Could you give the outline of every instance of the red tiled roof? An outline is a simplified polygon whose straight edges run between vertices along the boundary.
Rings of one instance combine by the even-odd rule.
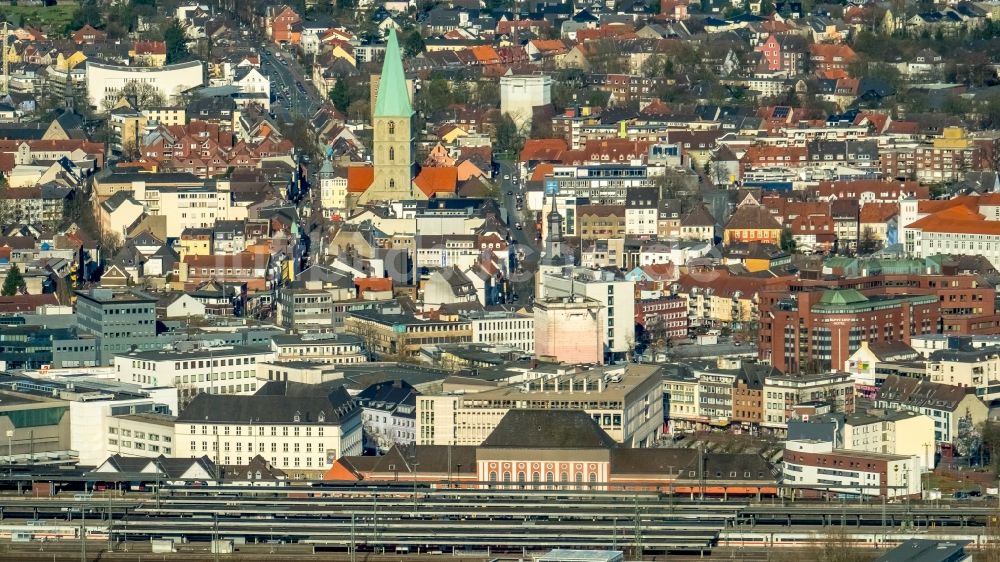
[[[853,181],[821,181],[815,190],[818,198],[861,198],[863,193],[870,192],[875,194],[876,199],[898,199],[902,196],[911,195],[919,199],[926,199],[929,195],[929,189],[914,181],[878,180],[857,180]]]
[[[535,40],[531,41],[531,45],[543,54],[549,54],[566,53],[568,50],[566,45],[561,40],[555,39],[550,40]]]
[[[765,207],[753,205],[744,205],[737,208],[728,222],[725,227],[726,230],[745,230],[749,229],[758,230],[780,230],[781,226]]]
[[[676,266],[672,263],[662,263],[660,264],[652,264],[640,267],[641,269],[650,279],[655,280],[666,281],[673,280],[676,276]]]
[[[976,211],[964,205],[955,205],[922,218],[907,226],[909,228],[926,232],[1000,235],[1000,221],[988,221]]]
[[[810,53],[812,57],[819,57],[823,60],[819,62],[834,62],[834,58],[840,58],[842,62],[846,63],[852,61],[856,57],[856,53],[849,46],[842,44],[834,44],[814,43],[810,45]]]
[[[492,46],[486,45],[472,47],[470,50],[480,64],[495,64],[500,62],[499,56],[496,50]]]
[[[455,193],[457,186],[457,169],[454,167],[438,167],[432,168],[426,167],[421,169],[420,173],[413,180],[413,184],[417,186],[427,197],[431,197],[436,193]]]
[[[858,125],[864,122],[870,123],[874,128],[876,132],[881,132],[885,130],[887,125],[890,122],[888,114],[884,114],[869,112],[862,113],[859,113],[855,119],[854,124]]]
[[[868,203],[861,208],[859,218],[860,223],[884,223],[899,214],[899,206],[895,203]]]
[[[59,304],[54,293],[34,295],[29,294],[6,296],[0,296],[0,313],[13,313],[34,312],[37,307],[45,305],[57,305]]]
[[[356,278],[354,281],[355,287],[357,288],[359,297],[363,295],[365,291],[391,291],[393,288],[393,283],[391,278]]]
[[[972,196],[965,195],[945,200],[924,200],[918,201],[918,212],[925,214],[933,214],[943,210],[958,206],[963,206],[973,210],[978,210],[979,198]]]
[[[350,193],[361,193],[365,191],[370,187],[374,180],[374,168],[366,166],[352,166],[347,168],[347,191]]]
[[[166,54],[166,43],[162,41],[149,40],[151,41],[137,41],[134,45],[133,49],[137,55],[141,55],[145,54],[164,55]]]
[[[554,169],[554,165],[550,163],[539,163],[534,169],[530,178],[530,181],[542,181],[546,175],[553,173]]]
[[[520,158],[521,162],[533,160],[549,160],[554,161],[558,160],[562,152],[568,150],[567,142],[563,139],[528,139],[525,143],[520,153]]]
[[[804,215],[796,218],[792,223],[790,228],[794,234],[826,234],[833,233],[834,227],[832,218],[828,215]]]
[[[886,130],[887,133],[898,134],[917,134],[919,130],[919,125],[917,122],[907,121],[892,121]]]
[[[217,270],[221,268],[227,269],[232,268],[265,268],[270,256],[265,254],[257,254],[246,252],[238,254],[193,255],[185,255],[182,261],[187,264],[192,268],[213,268]]]

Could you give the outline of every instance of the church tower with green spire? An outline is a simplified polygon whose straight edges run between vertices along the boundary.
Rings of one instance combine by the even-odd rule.
[[[390,30],[373,113],[373,149],[374,181],[360,199],[361,203],[372,201],[392,201],[423,196],[422,192],[412,188],[412,123],[413,111],[395,30]]]

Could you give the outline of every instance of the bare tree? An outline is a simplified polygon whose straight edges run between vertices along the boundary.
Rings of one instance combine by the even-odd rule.
[[[365,351],[367,360],[374,361],[377,356],[377,348],[379,340],[379,336],[378,329],[370,322],[355,317],[354,322],[349,322],[347,326],[348,331],[360,339]]]
[[[858,255],[870,255],[879,249],[882,241],[875,237],[874,232],[871,227],[865,227],[861,235],[861,239],[858,244]]]
[[[131,104],[133,108],[139,111],[147,108],[161,106],[165,104],[165,98],[161,90],[153,83],[130,81],[122,89],[117,91],[108,93],[102,101],[101,106],[104,112],[110,112],[123,97]]]
[[[982,535],[982,542],[975,558],[976,562],[1000,562],[1000,512],[995,512],[989,515],[986,528]]]
[[[788,549],[775,549],[781,552],[771,559],[780,562],[788,562],[806,560],[818,562],[870,562],[878,556],[879,552],[865,545],[860,545],[853,540],[849,530],[845,525],[830,526],[826,533],[817,533],[811,544],[802,548]]]
[[[729,183],[729,170],[725,163],[714,160],[710,162],[708,167],[709,175],[713,182],[716,186],[727,184]]]
[[[100,244],[102,248],[108,255],[112,255],[122,248],[123,244],[122,236],[120,234],[112,232],[103,232],[100,239]]]

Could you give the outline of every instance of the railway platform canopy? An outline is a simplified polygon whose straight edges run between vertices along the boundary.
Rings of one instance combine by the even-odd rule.
[[[622,562],[624,558],[623,552],[618,550],[599,550],[565,549],[554,549],[541,556],[534,557],[534,562]]]

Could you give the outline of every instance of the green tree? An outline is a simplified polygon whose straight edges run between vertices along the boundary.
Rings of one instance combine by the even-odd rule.
[[[405,37],[403,42],[404,54],[408,57],[413,57],[424,51],[425,45],[424,41],[418,29],[414,27]]]
[[[523,140],[519,130],[510,115],[505,113],[500,116],[496,124],[496,132],[497,148],[500,153],[513,154],[518,153],[523,145]]]
[[[586,101],[587,105],[593,107],[607,107],[610,97],[610,93],[597,90],[589,90],[587,94]]]
[[[329,93],[329,98],[336,108],[341,112],[345,112],[349,106],[351,101],[350,94],[346,80],[342,79],[338,79]]]
[[[418,104],[423,109],[425,113],[432,115],[449,106],[452,102],[452,95],[450,83],[445,79],[440,77],[433,77],[425,87],[421,89]]]
[[[186,42],[186,37],[181,23],[176,19],[171,19],[164,29],[163,34],[166,45],[166,60],[167,64],[182,62],[188,58],[189,54]]]
[[[780,238],[780,245],[781,249],[787,252],[791,253],[795,253],[797,248],[797,244],[792,234],[790,229],[786,228],[782,230]]]
[[[25,283],[19,268],[15,263],[9,269],[0,292],[4,296],[10,296],[18,294],[25,288]]]

